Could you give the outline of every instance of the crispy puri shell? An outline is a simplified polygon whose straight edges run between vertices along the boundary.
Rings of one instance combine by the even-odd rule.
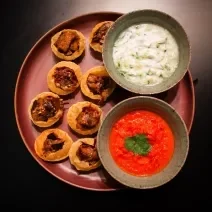
[[[93,74],[99,76],[108,76],[109,78],[109,75],[104,66],[96,66],[87,71],[83,76],[80,84],[81,90],[85,96],[86,96],[92,99],[97,100],[101,100],[102,98],[102,96],[98,94],[93,94],[93,93],[89,88],[87,84],[87,79],[89,75],[89,74]],[[110,96],[116,87],[116,84],[111,78],[112,82],[111,87],[105,90],[104,92],[105,100]]]
[[[34,144],[34,148],[37,155],[42,159],[46,161],[53,162],[60,161],[67,158],[69,154],[69,151],[73,143],[73,141],[71,137],[64,131],[60,129],[50,129],[43,131],[36,139]],[[45,141],[47,137],[50,133],[53,133],[57,135],[58,137],[59,138],[65,141],[62,149],[59,150],[55,152],[50,153],[46,155],[44,154],[43,150],[43,146]]]
[[[59,58],[63,60],[65,60],[69,61],[74,60],[80,56],[81,56],[85,49],[85,39],[84,35],[80,32],[76,30],[70,29],[65,29],[61,31],[60,31],[54,35],[51,39],[51,48],[53,53]],[[56,42],[60,35],[63,31],[71,31],[77,33],[77,34],[79,37],[79,49],[73,53],[74,54],[68,56],[58,51],[58,50],[54,44]]]
[[[28,108],[28,112],[30,120],[37,126],[40,127],[49,127],[56,123],[63,115],[63,112],[65,112],[61,109],[59,109],[57,113],[56,113],[54,117],[49,118],[46,122],[44,121],[37,121],[33,120],[31,113],[31,111],[34,101],[39,99],[40,98],[44,98],[48,96],[51,96],[55,98],[61,98],[58,95],[51,92],[43,92],[39,94],[32,99]]]
[[[111,25],[115,22],[109,21],[103,21],[105,22],[101,22],[96,25],[95,25],[90,34],[89,39],[89,43],[91,48],[96,51],[102,53],[102,45],[100,43],[96,42],[92,42],[92,40],[96,31],[104,24],[107,23],[111,23]]]
[[[79,102],[72,105],[69,109],[67,115],[67,120],[68,124],[71,128],[73,130],[79,134],[84,135],[91,135],[97,132],[99,128],[103,118],[103,113],[100,107],[93,103],[86,101],[82,101],[84,102]],[[76,119],[80,113],[81,113],[83,108],[90,105],[94,108],[96,108],[101,114],[99,123],[93,128],[91,129],[84,130],[77,128],[77,123]]]
[[[82,171],[89,171],[98,168],[101,164],[100,160],[98,161],[94,164],[90,165],[89,162],[83,161],[81,161],[77,155],[77,153],[79,146],[83,143],[90,144],[88,145],[93,145],[94,143],[94,139],[92,138],[83,138],[74,142],[70,149],[69,153],[69,157],[71,164],[75,166],[76,169]]]
[[[82,76],[82,75],[81,71],[80,66],[73,62],[66,61],[63,61],[59,62],[52,67],[48,73],[47,77],[47,81],[48,87],[51,91],[59,95],[67,95],[74,92],[77,88],[78,87],[79,87]],[[57,88],[54,81],[54,77],[53,77],[55,69],[59,67],[64,67],[64,66],[69,68],[73,70],[78,80],[78,85],[76,87],[69,90],[64,90],[58,87]]]

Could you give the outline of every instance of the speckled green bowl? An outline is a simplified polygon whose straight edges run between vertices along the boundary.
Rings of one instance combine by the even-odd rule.
[[[135,93],[146,95],[154,94],[166,91],[178,83],[184,76],[188,69],[190,62],[191,53],[190,52],[190,44],[186,33],[182,26],[173,18],[169,15],[159,11],[153,10],[138,10],[126,14],[117,19],[106,35],[103,47],[103,51],[102,55],[104,64],[109,74],[114,81],[119,85],[125,89]],[[114,43],[121,32],[132,25],[142,23],[148,23],[146,22],[154,23],[163,27],[170,31],[175,38],[178,44],[180,53],[179,63],[178,67],[172,76],[165,80],[161,83],[153,86],[138,86],[126,80],[121,74],[117,72],[113,60],[112,55],[113,47]]]
[[[134,188],[140,189],[144,189],[157,187],[162,185],[170,181],[176,176],[183,166],[187,157],[188,152],[189,148],[189,139],[187,129],[184,122],[175,110],[170,105],[163,101],[156,98],[144,96],[139,96],[124,100],[111,109],[103,121],[100,127],[97,137],[97,147],[99,155],[101,161],[103,166],[110,175],[115,179],[124,185]],[[109,146],[109,138],[110,134],[113,124],[117,121],[124,115],[129,112],[133,111],[138,109],[142,109],[147,110],[154,112],[158,114],[168,123],[172,130],[174,135],[175,142],[174,153],[172,158],[168,165],[162,170],[158,173],[154,175],[146,177],[139,177],[131,175],[125,172],[117,166],[112,157],[110,153]]]

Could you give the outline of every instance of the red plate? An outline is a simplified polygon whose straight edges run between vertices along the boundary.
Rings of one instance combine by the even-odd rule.
[[[119,189],[124,187],[110,177],[102,167],[92,173],[84,174],[79,174],[70,164],[68,158],[65,162],[57,163],[50,163],[42,161],[35,153],[34,148],[34,140],[40,133],[40,131],[34,127],[29,119],[27,110],[31,99],[37,94],[48,90],[46,80],[47,73],[54,64],[58,62],[53,55],[50,46],[50,38],[57,32],[66,28],[73,28],[81,31],[87,39],[92,28],[99,22],[107,20],[113,21],[122,15],[121,13],[105,12],[99,12],[80,16],[62,23],[52,29],[48,32],[36,43],[27,56],[21,68],[17,81],[15,93],[15,112],[17,124],[22,138],[27,148],[37,162],[47,171],[59,179],[71,185],[85,189],[103,191],[107,191]],[[157,97],[165,100],[173,106],[183,118],[189,131],[190,131],[193,121],[195,104],[193,83],[189,70],[182,81],[176,86],[167,92],[157,95]],[[85,53],[80,60],[74,61],[79,64],[83,72],[97,65],[102,65],[102,60],[101,55],[90,50],[89,46],[87,41]],[[122,100],[134,95],[120,88],[117,88],[103,108],[105,116],[109,109]],[[69,130],[66,120],[64,117],[63,120],[57,127],[66,131],[75,140],[79,138]],[[79,90],[77,95],[71,99],[65,100],[70,103],[67,107],[76,102],[85,100]],[[66,118],[66,109],[64,116]]]

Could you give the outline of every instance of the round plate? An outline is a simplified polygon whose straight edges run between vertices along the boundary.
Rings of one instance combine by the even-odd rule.
[[[85,54],[75,62],[79,64],[83,73],[95,66],[103,64],[101,54],[96,53],[89,48],[88,41],[88,37],[94,25],[102,21],[109,20],[113,21],[122,15],[121,13],[107,12],[100,12],[80,16],[62,23],[52,29],[43,36],[34,46],[29,53],[24,61],[18,76],[15,93],[15,112],[17,125],[22,138],[27,148],[36,161],[47,171],[59,179],[71,185],[85,189],[103,191],[109,191],[119,189],[125,187],[117,182],[101,167],[93,172],[85,174],[79,174],[70,163],[68,159],[65,161],[58,163],[49,163],[42,160],[37,156],[34,150],[34,141],[41,131],[33,126],[28,116],[28,107],[32,98],[37,94],[48,90],[46,79],[48,72],[55,63],[60,62],[54,56],[51,50],[50,43],[51,37],[57,32],[66,28],[73,28],[82,32],[85,36],[87,40]],[[155,96],[169,103],[174,107],[184,120],[189,131],[190,131],[192,125],[194,114],[194,92],[193,83],[190,72],[188,71],[184,78],[173,88],[166,92]],[[116,104],[122,100],[136,95],[129,92],[119,87],[118,86],[114,92],[103,107],[104,115]],[[66,115],[68,107],[79,101],[87,100],[79,91],[76,95],[68,98],[64,101],[70,103],[65,105],[66,109],[62,122],[58,123],[56,127],[64,130],[75,140],[79,138],[74,134],[70,130],[66,121]]]

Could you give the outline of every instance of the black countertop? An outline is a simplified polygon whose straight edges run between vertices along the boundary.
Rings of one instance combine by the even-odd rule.
[[[212,86],[211,82],[212,78],[212,1],[208,0],[150,0],[146,1],[98,0],[47,0],[43,1],[39,0],[35,0],[23,1],[5,1],[1,6],[1,18],[3,25],[1,32],[1,68],[3,72],[3,79],[4,89],[2,94],[6,102],[4,106],[6,109],[4,114],[3,131],[5,135],[3,143],[8,147],[3,161],[2,162],[6,169],[6,183],[2,182],[6,189],[3,193],[4,197],[0,202],[17,208],[26,207],[30,209],[45,209],[56,208],[60,209],[67,208],[71,211],[75,205],[81,209],[85,207],[87,209],[95,207],[95,203],[99,203],[104,207],[112,208],[120,206],[131,209],[135,207],[142,209],[145,207],[160,206],[163,208],[170,207],[181,207],[204,206],[209,204],[209,184],[210,186],[209,173],[210,156],[211,149],[209,148],[210,138],[210,124],[211,112],[210,108],[212,97],[210,93]],[[183,25],[190,39],[192,50],[192,59],[190,67],[193,79],[198,79],[198,83],[195,87],[196,101],[196,108],[194,121],[190,136],[190,149],[188,157],[184,167],[177,177],[167,184],[157,189],[144,191],[130,190],[102,193],[83,190],[70,186],[58,180],[43,169],[32,157],[25,147],[19,134],[15,120],[14,111],[14,102],[13,100],[16,80],[19,72],[20,67],[25,57],[36,41],[46,32],[58,23],[78,15],[85,13],[100,11],[107,11],[128,12],[137,9],[157,9],[168,13],[177,19]]]

